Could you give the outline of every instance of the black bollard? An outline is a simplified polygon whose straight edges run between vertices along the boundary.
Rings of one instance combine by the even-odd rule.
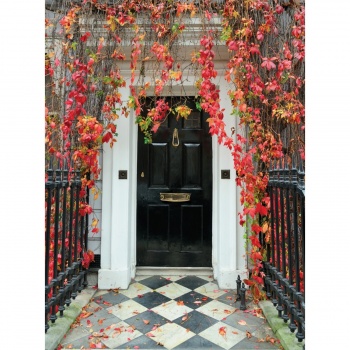
[[[240,310],[245,310],[247,309],[246,305],[245,294],[246,292],[245,285],[246,284],[242,283],[242,287],[240,289],[240,299],[241,301]]]
[[[240,278],[240,275],[238,275],[238,277],[236,281],[237,285],[237,300],[240,300],[240,294],[241,284],[242,282]]]

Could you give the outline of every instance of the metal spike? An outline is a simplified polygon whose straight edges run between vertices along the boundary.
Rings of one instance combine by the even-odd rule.
[[[53,166],[53,156],[50,156],[50,158],[49,167],[47,171],[48,177],[48,182],[53,182],[53,171],[54,173]]]
[[[296,157],[294,152],[292,155],[292,163],[291,176],[291,180],[294,185],[298,184],[297,183],[297,174],[296,161]]]
[[[65,157],[63,167],[63,181],[66,182],[67,182],[68,178],[68,167],[67,160]]]

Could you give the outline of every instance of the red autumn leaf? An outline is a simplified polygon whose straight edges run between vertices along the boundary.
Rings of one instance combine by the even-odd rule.
[[[225,337],[226,335],[226,328],[228,327],[222,326],[224,327],[220,327],[219,330],[219,334]]]
[[[90,320],[87,320],[87,327],[89,328],[93,326],[93,325]]]
[[[268,70],[275,69],[276,67],[276,66],[273,61],[276,58],[270,58],[270,59],[265,57],[261,59],[263,59],[263,64],[262,62],[261,67],[266,68]]]
[[[106,318],[101,318],[103,319],[99,319],[98,322],[100,325],[102,324],[105,319]]]
[[[86,32],[85,34],[80,37],[80,39],[82,42],[86,42],[87,40],[91,35],[91,34],[90,32]]]
[[[239,47],[236,41],[231,40],[231,41],[227,43],[228,49],[231,50],[237,51],[239,48]]]
[[[177,305],[183,306],[184,304],[185,303],[181,300],[179,300],[178,302],[177,300]]]
[[[102,142],[104,143],[108,143],[111,138],[113,138],[113,134],[111,132],[107,132],[102,138]]]
[[[253,219],[255,216],[255,208],[253,207],[247,207],[245,209],[244,207],[243,213],[246,215],[250,215]]]
[[[260,248],[261,246],[260,242],[257,236],[253,235],[248,237],[250,238],[248,239],[250,239],[253,246],[258,247]]]
[[[251,227],[252,231],[253,231],[257,234],[262,231],[262,229],[259,225],[255,224],[252,224]]]
[[[256,207],[256,212],[263,216],[266,216],[268,211],[267,212],[267,208],[260,203],[258,203]]]

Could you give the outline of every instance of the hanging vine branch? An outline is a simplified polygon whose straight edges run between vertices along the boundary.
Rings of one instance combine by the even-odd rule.
[[[210,134],[218,136],[218,142],[230,150],[237,175],[236,182],[240,189],[243,211],[239,213],[241,225],[245,225],[249,233],[249,253],[252,263],[250,284],[256,299],[262,297],[259,286],[262,282],[261,263],[264,254],[258,236],[262,234],[268,243],[271,229],[268,225],[269,199],[266,190],[268,179],[267,169],[272,160],[297,153],[303,160],[305,156],[304,132],[305,122],[304,93],[305,29],[305,11],[302,0],[234,0],[220,1],[124,0],[116,1],[84,0],[80,1],[52,1],[52,5],[47,7],[45,72],[46,78],[46,155],[54,154],[62,160],[72,158],[81,168],[84,183],[98,196],[99,191],[95,184],[101,170],[98,161],[102,144],[107,143],[112,147],[117,140],[117,122],[119,117],[129,117],[131,109],[147,143],[152,142],[152,135],[167,117],[186,118],[190,112],[185,105],[169,106],[161,96],[172,94],[173,87],[180,87],[185,94],[185,83],[194,77],[198,100],[197,107],[209,113]],[[213,82],[217,75],[215,64],[218,48],[226,47],[228,58],[224,77],[231,87],[226,97]],[[225,130],[225,119],[230,115],[221,108],[220,99],[230,98],[233,117],[237,119],[240,128],[235,135],[228,135]],[[129,87],[130,95],[127,101],[122,100],[120,89]],[[140,112],[145,108],[146,95],[154,100],[146,114]],[[84,204],[84,192],[81,199]],[[91,210],[86,204],[87,212]]]

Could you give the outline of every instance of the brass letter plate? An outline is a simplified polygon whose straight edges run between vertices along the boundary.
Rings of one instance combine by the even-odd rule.
[[[160,199],[161,201],[172,202],[185,202],[190,201],[191,194],[189,193],[160,193]]]

